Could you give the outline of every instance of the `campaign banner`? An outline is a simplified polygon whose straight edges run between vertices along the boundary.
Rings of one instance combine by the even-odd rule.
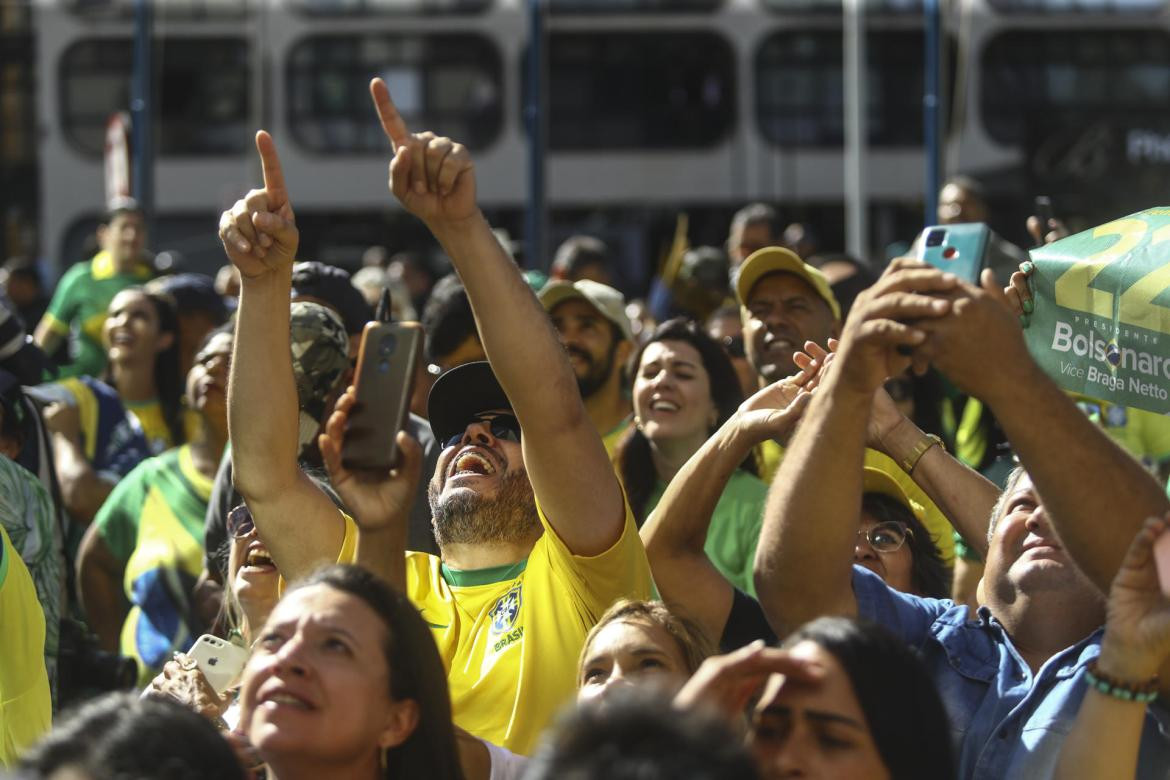
[[[1170,413],[1170,207],[1157,207],[1136,213],[1030,251],[1035,270],[1030,279],[1035,309],[1026,322],[1025,335],[1029,350],[1042,368],[1065,390],[1116,404],[1163,414]]]

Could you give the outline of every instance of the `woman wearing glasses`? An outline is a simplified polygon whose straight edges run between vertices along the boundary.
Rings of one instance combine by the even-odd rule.
[[[775,637],[758,602],[727,580],[711,562],[703,547],[713,510],[719,502],[724,483],[756,445],[765,440],[787,440],[804,410],[820,369],[815,363],[808,369],[760,390],[740,406],[680,469],[641,532],[656,584],[665,603],[695,619],[725,652],[762,638],[772,641]],[[922,519],[923,507],[910,499],[899,481],[875,468],[866,468],[863,502],[858,509],[858,531],[854,562],[874,571],[893,587],[922,596],[945,597],[951,575]]]

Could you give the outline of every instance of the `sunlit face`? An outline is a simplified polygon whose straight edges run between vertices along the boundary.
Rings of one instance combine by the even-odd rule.
[[[617,348],[621,342],[615,338],[613,326],[599,311],[585,300],[574,298],[561,303],[552,309],[550,316],[571,363],[583,398],[589,398],[602,388],[613,374],[618,360]]]
[[[985,221],[987,216],[986,208],[982,201],[959,184],[949,183],[940,191],[937,210],[938,219],[940,224],[964,223]]]
[[[249,523],[250,528],[239,535],[232,533],[230,540],[227,581],[248,620],[249,627],[253,630],[266,622],[279,597],[279,572],[269,552],[260,539],[253,524]],[[229,524],[229,534],[233,531]]]
[[[738,267],[746,258],[759,249],[775,245],[777,241],[766,221],[745,224],[733,224],[728,239],[728,251],[732,267]]]
[[[642,432],[651,442],[660,444],[679,441],[696,440],[695,450],[709,434],[717,419],[717,412],[711,393],[709,376],[703,365],[699,352],[687,342],[669,340],[650,343],[644,350],[633,382],[633,405]]]
[[[748,295],[745,308],[744,335],[747,357],[759,375],[769,383],[793,374],[798,370],[792,359],[793,353],[810,340],[825,348],[829,338],[838,334],[838,326],[828,305],[805,280],[793,274],[780,272],[764,276],[752,287]]]
[[[279,766],[326,762],[340,767],[360,762],[377,764],[379,750],[404,742],[413,729],[414,721],[400,722],[403,707],[413,707],[415,702],[397,702],[391,699],[389,672],[384,649],[387,627],[363,600],[321,584],[292,591],[279,603],[258,636],[244,674],[241,695],[241,726],[265,760]]]
[[[748,743],[765,780],[785,778],[847,778],[858,780],[882,780],[890,776],[881,758],[856,695],[845,671],[833,656],[812,641],[802,641],[791,649],[791,655],[813,662],[824,670],[824,677],[816,683],[805,683],[775,675],[769,681],[755,712]]]
[[[688,678],[687,663],[678,642],[662,626],[643,620],[632,618],[612,621],[596,633],[584,654],[584,661],[578,676],[578,703],[600,699],[612,692],[633,685],[652,685],[667,694],[675,694]]]
[[[1029,476],[1025,472],[1009,489],[1001,516],[995,519],[984,576],[984,587],[1002,603],[1011,603],[1021,594],[1030,595],[1053,589],[1070,589],[1083,590],[1088,598],[1099,600],[1100,595],[1080,571],[1062,545],[1048,517],[1044,505]]]
[[[524,466],[521,442],[511,440],[519,437],[518,423],[509,409],[487,410],[467,425],[462,436],[453,442],[445,442],[427,490],[438,544],[491,542],[502,543],[533,541],[541,533],[531,485]]]
[[[169,348],[173,342],[174,334],[161,331],[157,310],[154,304],[144,292],[134,289],[121,291],[111,301],[103,327],[103,340],[110,361],[118,363],[145,361],[153,362],[157,354]]]
[[[231,334],[221,333],[211,338],[195,356],[192,367],[187,375],[186,396],[188,407],[205,415],[213,416],[226,425],[226,395],[233,341]]]
[[[142,253],[145,240],[145,223],[142,215],[136,212],[122,212],[115,215],[109,223],[100,227],[98,231],[98,241],[102,249],[109,252],[113,257],[115,264],[121,267],[138,259]]]
[[[854,563],[869,569],[882,578],[888,586],[902,592],[914,593],[912,572],[913,564],[913,553],[908,539],[894,552],[880,552],[874,549],[866,535],[881,522],[871,514],[863,509],[860,514],[860,529],[855,541]]]

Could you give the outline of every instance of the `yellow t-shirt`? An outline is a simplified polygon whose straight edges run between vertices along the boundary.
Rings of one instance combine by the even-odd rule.
[[[510,566],[474,571],[451,571],[436,556],[407,551],[407,593],[430,626],[447,670],[455,724],[476,736],[520,754],[531,753],[540,734],[575,693],[578,657],[586,635],[602,614],[617,598],[650,598],[652,586],[649,565],[628,504],[622,537],[607,551],[592,558],[573,556],[537,506],[544,532],[526,560]]]
[[[879,469],[897,481],[913,505],[911,509],[928,530],[940,553],[944,564],[952,567],[954,559],[954,528],[938,507],[901,467],[898,463],[881,452],[866,448],[863,466]],[[761,478],[770,486],[778,469],[785,450],[775,441],[769,439],[756,447],[757,462],[760,466]]]
[[[616,426],[602,436],[602,441],[607,453],[611,460],[614,458],[615,448],[623,436],[633,424],[633,418],[631,414]]]
[[[30,573],[12,544],[7,532],[0,525],[0,768],[14,763],[19,754],[49,729],[51,724],[51,700],[49,682],[44,659],[45,619]]]

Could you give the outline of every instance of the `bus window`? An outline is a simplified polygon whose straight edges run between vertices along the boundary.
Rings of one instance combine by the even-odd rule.
[[[755,56],[756,83],[756,117],[761,133],[771,143],[782,146],[832,147],[844,144],[843,56],[840,30],[779,31],[764,39]],[[867,135],[870,145],[888,147],[922,145],[923,32],[913,30],[870,31],[867,41],[868,91]]]
[[[475,13],[483,11],[491,5],[492,0],[290,0],[290,4],[302,13],[321,16],[361,16],[365,15]]]
[[[1154,13],[1162,9],[1166,4],[1165,0],[988,0],[991,7],[1003,13],[1042,14],[1055,13],[1059,14],[1070,13],[1145,14]]]
[[[705,32],[620,33],[551,33],[547,47],[548,71],[549,147],[554,150],[676,149],[712,147],[732,133],[736,121],[735,60],[731,45],[721,35]]]
[[[499,52],[487,37],[471,34],[371,35],[316,35],[301,40],[290,53],[287,68],[287,120],[297,143],[314,152],[386,152],[387,140],[370,103],[367,85],[372,76],[383,76],[408,126],[430,128],[437,134],[457,138],[471,149],[482,149],[495,141],[502,129],[502,64]]]
[[[157,65],[153,90],[158,120],[155,130],[158,153],[164,156],[191,156],[240,153],[248,148],[249,84],[250,67],[245,38],[164,38],[156,40],[154,55]],[[103,154],[106,121],[113,112],[129,109],[132,45],[130,38],[85,39],[69,47],[60,60],[60,109],[65,137],[79,150],[94,157]]]
[[[843,5],[841,0],[761,0],[765,9],[777,13],[792,13],[811,12],[840,15]],[[923,0],[871,0],[865,5],[867,14],[921,13],[924,7]]]
[[[156,20],[180,20],[189,21],[234,19],[246,17],[251,11],[252,2],[245,0],[168,0],[154,3],[154,15]],[[65,0],[64,7],[71,12],[86,19],[132,18],[134,14],[135,0]]]
[[[1116,126],[1139,126],[1162,129],[1165,124],[1165,106],[1170,104],[1170,36],[1158,30],[1094,31],[1040,30],[1008,32],[996,36],[984,48],[981,63],[980,105],[985,129],[994,140],[1005,145],[1034,146],[1044,138],[1069,127],[1079,127],[1096,120],[1107,120]]]
[[[580,13],[593,14],[663,12],[678,13],[712,12],[723,4],[724,0],[547,0],[549,11],[553,13]]]

